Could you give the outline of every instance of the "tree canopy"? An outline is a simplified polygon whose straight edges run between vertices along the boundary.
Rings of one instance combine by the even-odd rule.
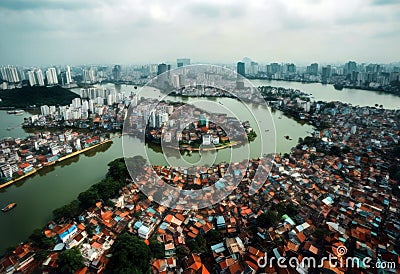
[[[65,89],[59,86],[49,87],[35,87],[24,87],[17,89],[9,90],[5,90],[1,92],[0,99],[3,99],[0,103],[0,107],[9,107],[22,108],[34,105],[38,106],[45,105],[66,105],[71,103],[74,98],[79,98],[79,95],[67,89]]]
[[[107,268],[113,273],[148,273],[149,269],[149,264],[151,257],[151,252],[149,247],[140,239],[126,232],[119,235],[112,247],[112,256]]]
[[[83,259],[82,255],[80,251],[77,247],[73,247],[73,248],[66,250],[63,251],[59,254],[57,262],[58,264],[58,273],[64,273],[66,274],[73,273],[84,266]]]

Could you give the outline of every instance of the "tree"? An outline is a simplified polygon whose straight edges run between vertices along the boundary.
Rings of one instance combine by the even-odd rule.
[[[112,247],[112,256],[107,268],[113,273],[147,273],[149,270],[149,264],[151,257],[151,253],[149,247],[140,239],[125,232],[119,235]]]
[[[59,222],[60,220],[65,219],[70,219],[74,217],[79,214],[79,204],[77,200],[75,200],[68,204],[63,206],[59,208],[54,210],[53,213],[55,221]]]
[[[82,255],[80,251],[77,247],[73,247],[73,248],[66,250],[63,251],[59,254],[57,262],[58,264],[58,272],[61,273],[73,273],[84,266],[83,259]]]
[[[216,244],[220,242],[222,238],[219,231],[217,230],[210,230],[206,235],[205,233],[205,237],[207,241],[208,246],[211,246]]]
[[[187,246],[181,245],[177,247],[175,253],[176,251],[176,257],[177,255],[178,259],[182,259],[189,255],[190,255],[190,250]]]
[[[55,243],[54,242],[51,238],[47,238],[44,234],[41,229],[35,229],[31,235],[30,234],[29,239],[33,244],[34,246],[40,249],[47,250],[53,247]]]
[[[141,156],[134,156],[134,157],[126,159],[126,163],[127,167],[131,173],[136,174],[143,174],[144,172],[144,167],[146,163],[146,159]],[[130,178],[129,174],[126,177]]]
[[[99,194],[97,192],[94,188],[95,187],[91,187],[90,189],[79,194],[78,199],[80,203],[82,208],[88,208],[94,205],[100,198]]]
[[[195,239],[192,239],[187,242],[187,245],[192,252],[201,253],[205,252],[207,249],[206,242],[204,238],[200,233]]]
[[[298,213],[298,209],[296,205],[292,203],[290,203],[286,205],[286,214],[290,216],[291,217],[293,217],[297,215]]]
[[[279,219],[276,213],[270,210],[265,213],[263,213],[259,216],[257,218],[257,225],[263,228],[268,228],[274,225],[278,222]]]
[[[152,237],[150,240],[149,247],[152,254],[152,257],[155,258],[159,259],[160,258],[164,258],[165,254],[165,250],[164,245],[159,242],[156,237]]]
[[[108,170],[107,177],[110,177],[114,179],[115,180],[125,180],[125,178],[129,178],[129,174],[127,169],[126,166],[124,158],[119,158],[113,161],[108,164],[109,168]]]
[[[325,228],[318,228],[314,231],[313,236],[318,240],[322,240],[329,234],[329,230]]]
[[[257,136],[256,132],[253,130],[251,130],[247,135],[249,143],[250,142],[251,142],[255,140]]]

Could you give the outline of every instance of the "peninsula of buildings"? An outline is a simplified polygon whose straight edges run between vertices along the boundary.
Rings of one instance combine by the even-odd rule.
[[[105,143],[110,142],[110,140],[100,133],[81,133],[70,130],[65,131],[53,132],[44,131],[35,133],[25,139],[17,138],[8,138],[0,141],[0,188],[5,187],[17,181],[34,174],[42,168],[62,161]]]
[[[141,133],[145,127],[145,137],[146,141],[159,145],[163,142],[166,145],[181,150],[199,150],[200,145],[204,148],[209,150],[220,149],[236,145],[241,145],[248,141],[254,141],[256,134],[248,121],[242,122],[238,122],[236,118],[220,113],[210,113],[188,104],[178,103],[159,102],[153,99],[145,99],[139,101],[134,110],[135,113],[129,116],[125,125],[124,133],[132,134],[136,135]]]

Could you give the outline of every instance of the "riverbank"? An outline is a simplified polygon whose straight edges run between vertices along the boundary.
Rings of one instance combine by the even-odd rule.
[[[65,160],[90,150],[107,143],[112,142],[112,140],[108,139],[97,144],[83,149],[78,151],[73,152],[67,155],[62,157],[48,165],[42,167],[36,168],[35,168],[31,171],[15,179],[13,179],[5,183],[0,185],[0,189],[4,188],[13,184],[23,179],[31,176],[37,173],[37,172],[45,167],[59,163]]]
[[[348,89],[372,91],[385,94],[393,95],[399,97],[400,97],[400,93],[398,89],[397,88],[397,91],[395,86],[386,86],[382,87],[382,86],[377,87],[363,86],[358,86],[344,83],[341,81],[337,82],[333,81],[335,82],[324,83],[320,81],[303,80],[291,79],[276,79],[261,77],[245,77],[249,80],[273,81],[282,82],[289,82],[305,84],[319,84],[322,86],[331,86],[333,87],[338,84],[342,86],[342,88],[336,90],[341,90],[344,88]]]
[[[167,148],[176,149],[176,150],[185,151],[197,152],[202,151],[215,151],[231,147],[242,145],[242,143],[233,141],[226,144],[219,145],[215,145],[212,147],[201,147],[203,148],[197,147],[198,148],[192,147],[184,147],[186,146],[179,147],[171,146],[167,145]]]

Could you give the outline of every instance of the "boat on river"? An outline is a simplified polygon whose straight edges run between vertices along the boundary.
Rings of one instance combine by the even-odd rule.
[[[335,84],[334,83],[334,88],[337,90],[341,90],[345,87],[341,84],[337,84],[339,83]]]
[[[6,212],[12,209],[16,206],[16,203],[11,203],[9,204],[3,208],[2,209],[3,212]]]
[[[6,112],[9,114],[22,115],[23,115],[24,111],[22,110],[11,110]]]

